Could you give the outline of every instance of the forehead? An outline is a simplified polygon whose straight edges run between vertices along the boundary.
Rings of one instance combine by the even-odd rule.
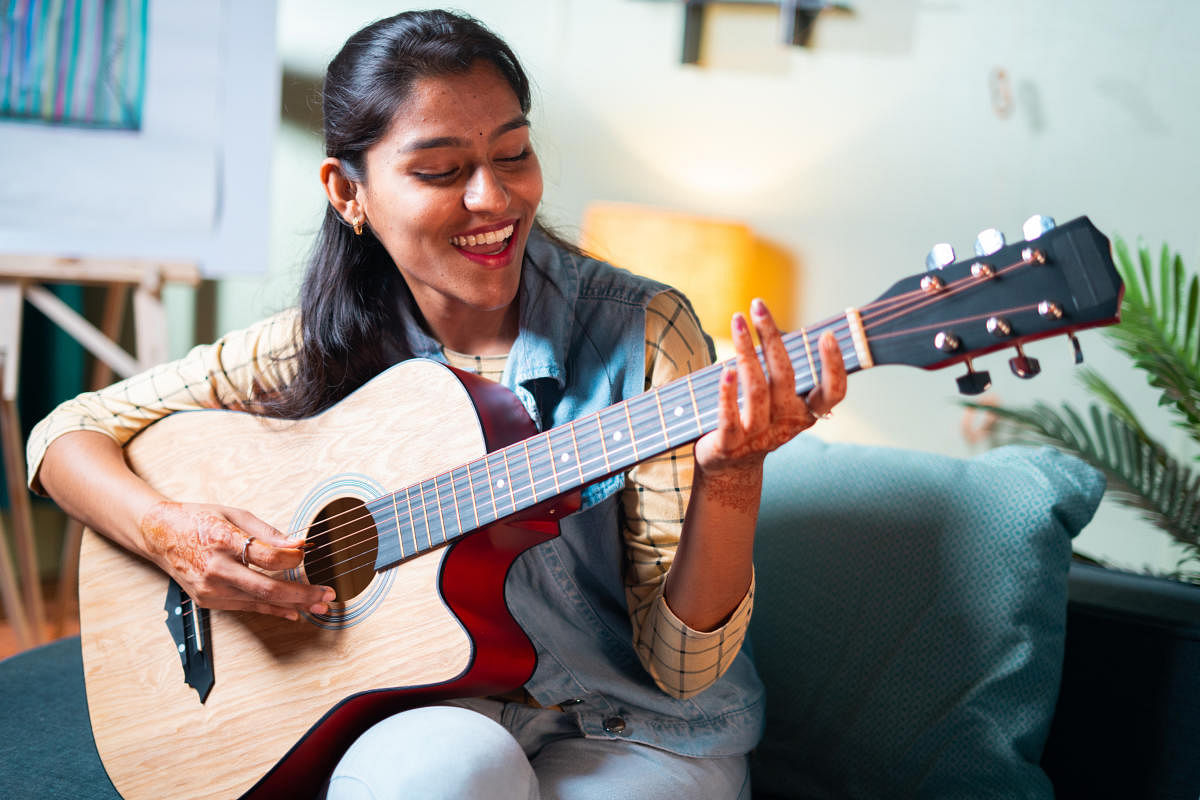
[[[400,147],[432,137],[458,137],[469,136],[486,138],[515,118],[524,117],[519,101],[514,91],[496,67],[488,61],[475,63],[467,72],[423,77],[415,81],[408,97],[394,114],[387,137]]]

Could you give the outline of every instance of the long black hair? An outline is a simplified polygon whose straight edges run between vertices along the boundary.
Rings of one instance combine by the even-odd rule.
[[[400,304],[412,305],[412,297],[396,265],[368,227],[359,236],[331,205],[327,205],[300,291],[302,337],[297,354],[296,377],[282,390],[257,401],[262,412],[285,418],[304,418],[327,408],[400,359],[411,355],[398,320]],[[531,107],[530,83],[514,52],[501,39],[472,17],[439,10],[405,12],[374,23],[352,35],[328,66],[323,87],[323,128],[326,155],[340,160],[343,173],[355,183],[365,180],[365,152],[383,137],[417,81],[426,77],[466,73],[481,59],[494,65],[512,88],[525,114]]]

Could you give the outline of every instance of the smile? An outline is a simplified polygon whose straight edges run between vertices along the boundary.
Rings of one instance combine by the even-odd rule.
[[[515,227],[512,223],[505,227],[497,230],[484,233],[451,237],[449,241],[454,247],[473,247],[500,244],[496,252],[502,251],[513,234]]]

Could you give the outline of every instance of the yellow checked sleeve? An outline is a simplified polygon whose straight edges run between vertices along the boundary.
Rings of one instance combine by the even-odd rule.
[[[694,465],[693,448],[690,444],[651,459],[629,471],[622,494],[623,528],[626,555],[626,591],[638,656],[659,687],[672,696],[686,698],[706,689],[726,671],[739,651],[747,629],[753,605],[754,581],[740,604],[721,628],[706,632],[692,630],[674,615],[663,597],[664,580],[676,552],[691,491]],[[659,386],[709,365],[712,361],[699,324],[677,293],[667,292],[657,295],[646,310],[646,387]]]
[[[61,404],[31,430],[26,452],[30,488],[41,493],[37,473],[48,446],[54,439],[70,431],[87,430],[103,433],[122,445],[147,426],[169,413],[188,409],[242,407],[258,392],[269,391],[285,384],[294,375],[294,354],[299,336],[299,313],[291,308],[242,330],[230,333],[213,343],[196,347],[179,360],[163,364],[98,391],[84,393]]]

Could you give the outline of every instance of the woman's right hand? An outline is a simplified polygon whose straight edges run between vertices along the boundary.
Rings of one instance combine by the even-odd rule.
[[[297,567],[303,559],[303,546],[285,537],[278,531],[249,512],[229,507],[161,500],[150,507],[142,517],[139,526],[146,554],[177,581],[183,589],[199,606],[210,609],[252,611],[297,620],[301,612],[325,614],[335,594],[331,588],[272,578],[253,566],[268,571],[279,571]]]

